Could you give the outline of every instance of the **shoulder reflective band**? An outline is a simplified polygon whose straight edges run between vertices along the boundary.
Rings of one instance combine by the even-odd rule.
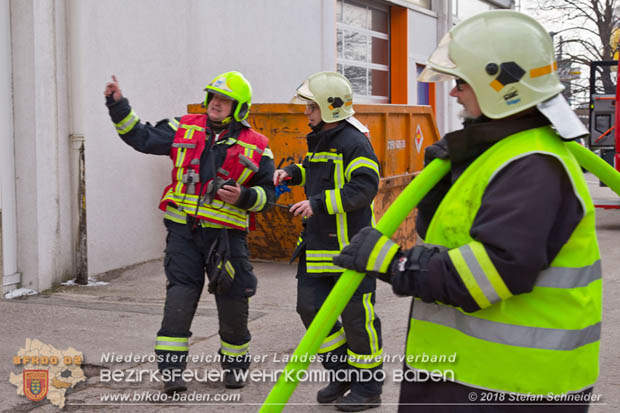
[[[167,123],[174,131],[177,131],[179,126],[179,121],[175,120],[177,119],[173,119]]]
[[[263,156],[265,156],[271,159],[275,159],[274,158],[273,154],[270,148],[266,147],[263,153]]]
[[[364,157],[358,157],[348,164],[345,171],[345,176],[347,181],[350,181],[351,175],[356,169],[364,167],[370,169],[375,172],[378,177],[380,176],[379,172],[379,168],[378,164],[374,161],[368,158]]]
[[[185,124],[181,124],[180,127],[187,130],[197,131],[201,131],[200,132],[207,130],[203,127],[201,127],[197,125]]]

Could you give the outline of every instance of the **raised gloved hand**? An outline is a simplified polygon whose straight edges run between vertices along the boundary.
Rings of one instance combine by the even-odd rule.
[[[106,88],[104,92],[104,96],[106,97],[106,105],[110,106],[122,99],[123,95],[121,90],[117,79],[115,75],[112,75],[112,82],[108,82],[106,85]]]
[[[427,147],[426,147],[424,155],[424,165],[426,165],[436,158],[443,159],[449,159],[448,145],[446,139],[442,138],[437,142]]]
[[[399,250],[399,246],[373,227],[365,227],[357,234],[352,239],[350,244],[344,248],[338,256],[334,257],[333,263],[341,267],[350,269],[376,277],[388,273],[392,260]]]

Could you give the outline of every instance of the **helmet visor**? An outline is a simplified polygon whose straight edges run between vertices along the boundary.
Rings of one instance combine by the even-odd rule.
[[[446,33],[435,50],[428,59],[427,65],[417,79],[422,82],[437,82],[451,80],[457,77],[442,70],[443,69],[449,70],[456,69],[457,65],[449,58],[449,45],[451,41],[451,33]]]
[[[292,98],[290,103],[298,104],[302,104],[306,105],[312,103],[316,103],[314,100],[314,94],[310,91],[308,78],[296,89],[296,95]]]
[[[315,103],[313,100],[305,98],[304,96],[299,95],[295,95],[295,96],[291,98],[290,103],[295,104],[300,104],[305,105],[313,103]]]
[[[440,72],[428,66],[427,65],[417,78],[417,81],[430,83],[448,81],[453,80],[457,78],[457,76],[442,72]]]
[[[229,94],[213,88],[208,87],[203,90],[207,92],[207,94],[212,94],[220,96],[221,98],[235,102],[237,100],[234,98]]]
[[[296,94],[300,97],[308,100],[312,100],[314,99],[314,95],[310,89],[308,79],[306,79],[296,90]]]

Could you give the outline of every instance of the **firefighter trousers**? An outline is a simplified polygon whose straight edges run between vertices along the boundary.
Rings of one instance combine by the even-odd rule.
[[[319,353],[323,366],[338,373],[335,377],[351,377],[351,390],[363,396],[374,396],[381,394],[383,373],[381,359],[382,351],[381,322],[374,310],[376,287],[376,280],[371,277],[365,277],[341,315],[341,320],[337,320],[319,349]],[[307,273],[305,252],[300,255],[297,274],[297,310],[306,328],[308,328],[338,279],[335,275],[323,277]]]
[[[166,298],[162,323],[157,335],[155,350],[160,371],[186,368],[189,351],[189,338],[192,334],[190,329],[205,282],[207,255],[213,242],[217,237],[219,229],[207,228],[190,224],[181,224],[164,219],[168,231],[164,264],[166,279]],[[228,230],[230,249],[230,260],[235,270],[235,276],[231,288],[223,294],[214,294],[218,313],[220,344],[219,354],[222,368],[246,370],[250,364],[249,345],[251,337],[248,327],[249,298],[255,294],[257,281],[248,258],[248,251],[245,231]]]

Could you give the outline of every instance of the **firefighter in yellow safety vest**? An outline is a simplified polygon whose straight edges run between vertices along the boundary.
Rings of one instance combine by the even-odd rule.
[[[432,412],[555,411],[585,413],[597,378],[601,321],[601,262],[595,230],[594,207],[581,169],[563,142],[584,135],[586,131],[561,94],[563,87],[559,80],[553,45],[549,34],[536,20],[515,11],[483,12],[460,23],[446,34],[430,57],[418,80],[432,82],[450,79],[456,83],[449,93],[463,106],[464,129],[449,133],[425,151],[426,163],[437,157],[451,160],[451,172],[420,203],[415,227],[425,243],[406,251],[373,228],[364,228],[334,261],[337,265],[367,273],[390,283],[395,293],[414,297],[409,320],[405,362],[398,411]]]

